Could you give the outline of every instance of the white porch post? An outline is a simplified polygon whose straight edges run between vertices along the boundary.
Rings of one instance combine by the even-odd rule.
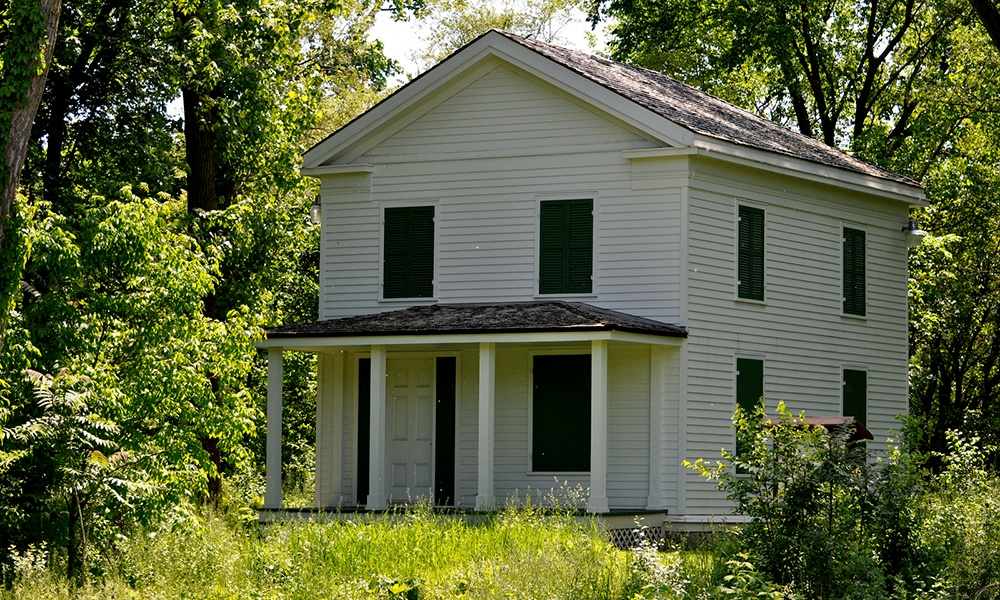
[[[271,509],[283,509],[282,480],[282,391],[283,363],[282,348],[268,348],[267,394],[266,460],[266,485],[264,507]]]
[[[665,401],[666,348],[655,345],[650,347],[650,393],[649,436],[649,488],[647,500],[647,510],[662,510],[664,506],[662,479],[663,449],[663,412]]]
[[[478,428],[478,486],[475,507],[477,511],[495,509],[494,472],[494,436],[495,392],[495,342],[482,342],[479,348],[479,405]]]
[[[342,487],[343,404],[344,376],[344,355],[342,351],[336,351],[332,353],[319,353],[317,364],[318,369],[317,392],[315,505],[319,508],[335,507],[339,504]]]
[[[371,351],[370,396],[370,429],[369,492],[365,508],[369,510],[385,510],[387,505],[385,482],[386,460],[386,413],[387,409],[386,390],[387,359],[385,345],[372,345]]]
[[[588,502],[588,511],[592,513],[606,513],[609,509],[607,494],[607,454],[608,402],[607,389],[608,341],[595,339],[592,343],[591,366],[592,375],[591,390],[591,424],[590,491]]]

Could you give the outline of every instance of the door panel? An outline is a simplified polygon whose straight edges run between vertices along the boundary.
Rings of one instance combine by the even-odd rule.
[[[433,481],[433,468],[434,396],[434,357],[422,358],[412,358],[390,359],[389,375],[387,383],[388,423],[391,439],[387,445],[387,461],[389,465],[389,496],[392,501],[397,502],[428,496],[431,492]]]

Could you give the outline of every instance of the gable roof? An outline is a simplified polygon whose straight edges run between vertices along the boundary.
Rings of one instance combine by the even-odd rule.
[[[698,153],[762,165],[814,179],[835,180],[837,184],[889,195],[912,204],[923,203],[923,188],[918,182],[874,165],[791,130],[658,72],[621,63],[497,30],[490,30],[426,71],[306,152],[302,172],[312,176],[354,171],[352,162],[361,156],[363,140],[390,134],[407,112],[434,102],[435,93],[491,57],[547,82],[655,140],[660,140],[666,150],[691,149]]]
[[[512,333],[614,331],[673,337],[687,337],[687,331],[683,327],[581,303],[557,301],[538,301],[536,302],[439,304],[413,307],[393,311],[301,324],[287,325],[267,330],[267,339],[365,336]]]
[[[791,130],[658,72],[605,59],[578,51],[556,46],[497,30],[497,33],[562,65],[622,96],[698,134],[746,146],[915,186],[921,185],[913,180],[864,161],[814,139]]]

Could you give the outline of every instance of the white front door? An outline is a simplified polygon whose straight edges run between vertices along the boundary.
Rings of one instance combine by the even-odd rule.
[[[387,418],[388,438],[387,449],[389,499],[394,502],[403,502],[420,497],[433,497],[434,386],[435,364],[433,357],[423,358],[401,358],[388,360],[387,401]]]

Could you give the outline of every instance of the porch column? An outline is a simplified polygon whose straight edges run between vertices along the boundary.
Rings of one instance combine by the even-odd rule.
[[[475,507],[477,511],[495,509],[494,471],[495,360],[495,342],[482,342],[479,348],[479,405],[478,428],[478,485]]]
[[[370,396],[369,485],[369,492],[365,508],[369,510],[385,510],[387,505],[385,486],[386,454],[386,379],[387,367],[386,348],[382,345],[372,345],[371,350]]]
[[[266,485],[264,503],[264,508],[277,509],[283,508],[282,482],[282,391],[283,363],[282,348],[268,348],[267,390],[266,462]]]
[[[647,510],[662,510],[664,506],[662,483],[663,445],[663,411],[665,402],[666,348],[656,345],[650,347],[650,386],[649,441],[649,488],[647,500]]]
[[[609,508],[607,496],[607,449],[608,411],[607,382],[608,342],[604,340],[592,340],[591,367],[592,374],[591,391],[591,424],[590,493],[588,501],[588,511],[592,513],[606,513]]]
[[[316,449],[315,505],[319,508],[335,507],[340,503],[342,490],[342,472],[343,464],[342,447],[343,443],[344,359],[343,351],[336,351],[332,353],[319,353],[318,360],[316,430]]]

